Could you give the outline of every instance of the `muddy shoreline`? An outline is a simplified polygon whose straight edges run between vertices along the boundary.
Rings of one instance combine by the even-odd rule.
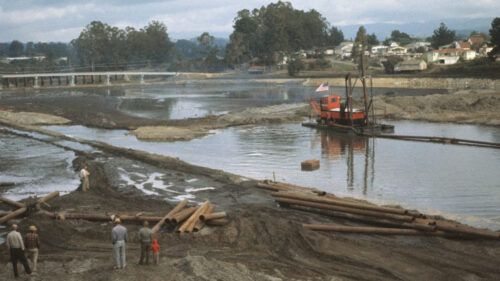
[[[214,185],[215,189],[196,194],[200,201],[208,199],[230,215],[230,223],[222,227],[207,227],[197,234],[180,235],[167,228],[158,235],[162,246],[160,266],[137,266],[139,249],[135,238],[139,225],[127,224],[131,240],[128,244],[128,267],[120,271],[113,271],[111,248],[109,241],[110,224],[85,221],[58,221],[39,215],[30,216],[19,221],[23,233],[31,223],[38,226],[42,241],[38,274],[28,280],[79,280],[91,278],[95,280],[136,280],[140,279],[163,280],[166,275],[171,280],[451,280],[497,280],[500,276],[497,261],[500,256],[500,242],[484,240],[458,240],[435,237],[419,237],[343,234],[307,230],[302,228],[301,223],[322,223],[344,225],[359,225],[347,220],[298,210],[279,208],[266,191],[256,188],[256,182],[223,172],[183,163],[177,159],[126,149],[116,148],[100,142],[83,142],[96,148],[99,152],[74,151],[78,157],[73,161],[74,170],[78,171],[84,164],[89,165],[92,176],[90,193],[81,193],[75,185],[75,191],[51,201],[49,211],[58,212],[69,212],[134,214],[142,211],[148,215],[162,216],[175,205],[154,196],[147,196],[131,187],[118,188],[113,175],[118,168],[117,163],[130,162],[128,167],[135,165],[148,169],[162,170],[180,183],[184,179],[192,177]],[[12,274],[4,244],[0,246],[1,279],[10,279]],[[65,137],[36,127],[17,125],[18,129],[48,134],[57,138]]]

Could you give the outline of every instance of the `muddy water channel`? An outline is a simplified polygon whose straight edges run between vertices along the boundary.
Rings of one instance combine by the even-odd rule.
[[[219,131],[210,136],[188,142],[163,143],[139,142],[132,136],[126,135],[127,131],[95,129],[78,126],[47,126],[48,129],[83,138],[102,140],[114,145],[177,157],[190,163],[219,169],[257,179],[271,179],[274,171],[278,180],[306,186],[312,186],[340,195],[367,199],[378,203],[397,204],[434,214],[438,214],[478,226],[500,229],[500,176],[499,172],[500,151],[483,148],[381,139],[370,139],[351,137],[346,135],[321,132],[295,124],[276,124],[276,125],[236,127]],[[390,122],[395,125],[397,134],[443,136],[500,142],[500,129],[488,127],[403,121]],[[311,172],[301,172],[299,162],[311,158],[320,159],[321,169]]]

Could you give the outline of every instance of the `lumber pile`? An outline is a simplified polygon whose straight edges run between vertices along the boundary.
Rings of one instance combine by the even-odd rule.
[[[337,217],[358,223],[367,224],[372,226],[349,226],[302,224],[307,229],[351,233],[359,233],[389,235],[411,235],[434,236],[458,238],[468,238],[493,239],[500,240],[500,232],[480,229],[455,222],[451,222],[438,218],[431,218],[418,212],[401,208],[385,207],[327,194],[321,194],[316,189],[301,188],[291,185],[266,181],[259,183],[258,187],[272,191],[272,195],[281,206]]]

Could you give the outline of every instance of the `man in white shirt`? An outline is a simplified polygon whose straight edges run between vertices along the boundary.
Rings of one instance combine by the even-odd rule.
[[[10,251],[11,261],[13,265],[14,272],[15,278],[19,277],[17,266],[18,259],[23,265],[26,272],[29,276],[32,272],[25,256],[23,239],[20,233],[17,231],[18,227],[15,223],[12,226],[12,231],[7,235],[6,240],[6,246]]]
[[[87,166],[85,165],[80,172],[80,177],[82,181],[82,191],[85,192],[89,190],[90,188],[89,178],[90,174],[88,171]]]

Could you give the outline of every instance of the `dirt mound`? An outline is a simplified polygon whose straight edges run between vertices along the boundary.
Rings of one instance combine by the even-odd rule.
[[[437,122],[448,122],[478,124],[493,125],[497,126],[500,125],[500,92],[487,90],[481,91],[470,91],[461,91],[451,94],[440,94],[423,96],[403,97],[375,97],[375,114],[380,117],[388,118],[418,120]]]
[[[61,125],[70,123],[72,121],[65,118],[53,115],[41,113],[29,112],[13,112],[4,110],[0,110],[0,121],[7,122],[5,123],[16,122],[21,124],[30,125]]]

